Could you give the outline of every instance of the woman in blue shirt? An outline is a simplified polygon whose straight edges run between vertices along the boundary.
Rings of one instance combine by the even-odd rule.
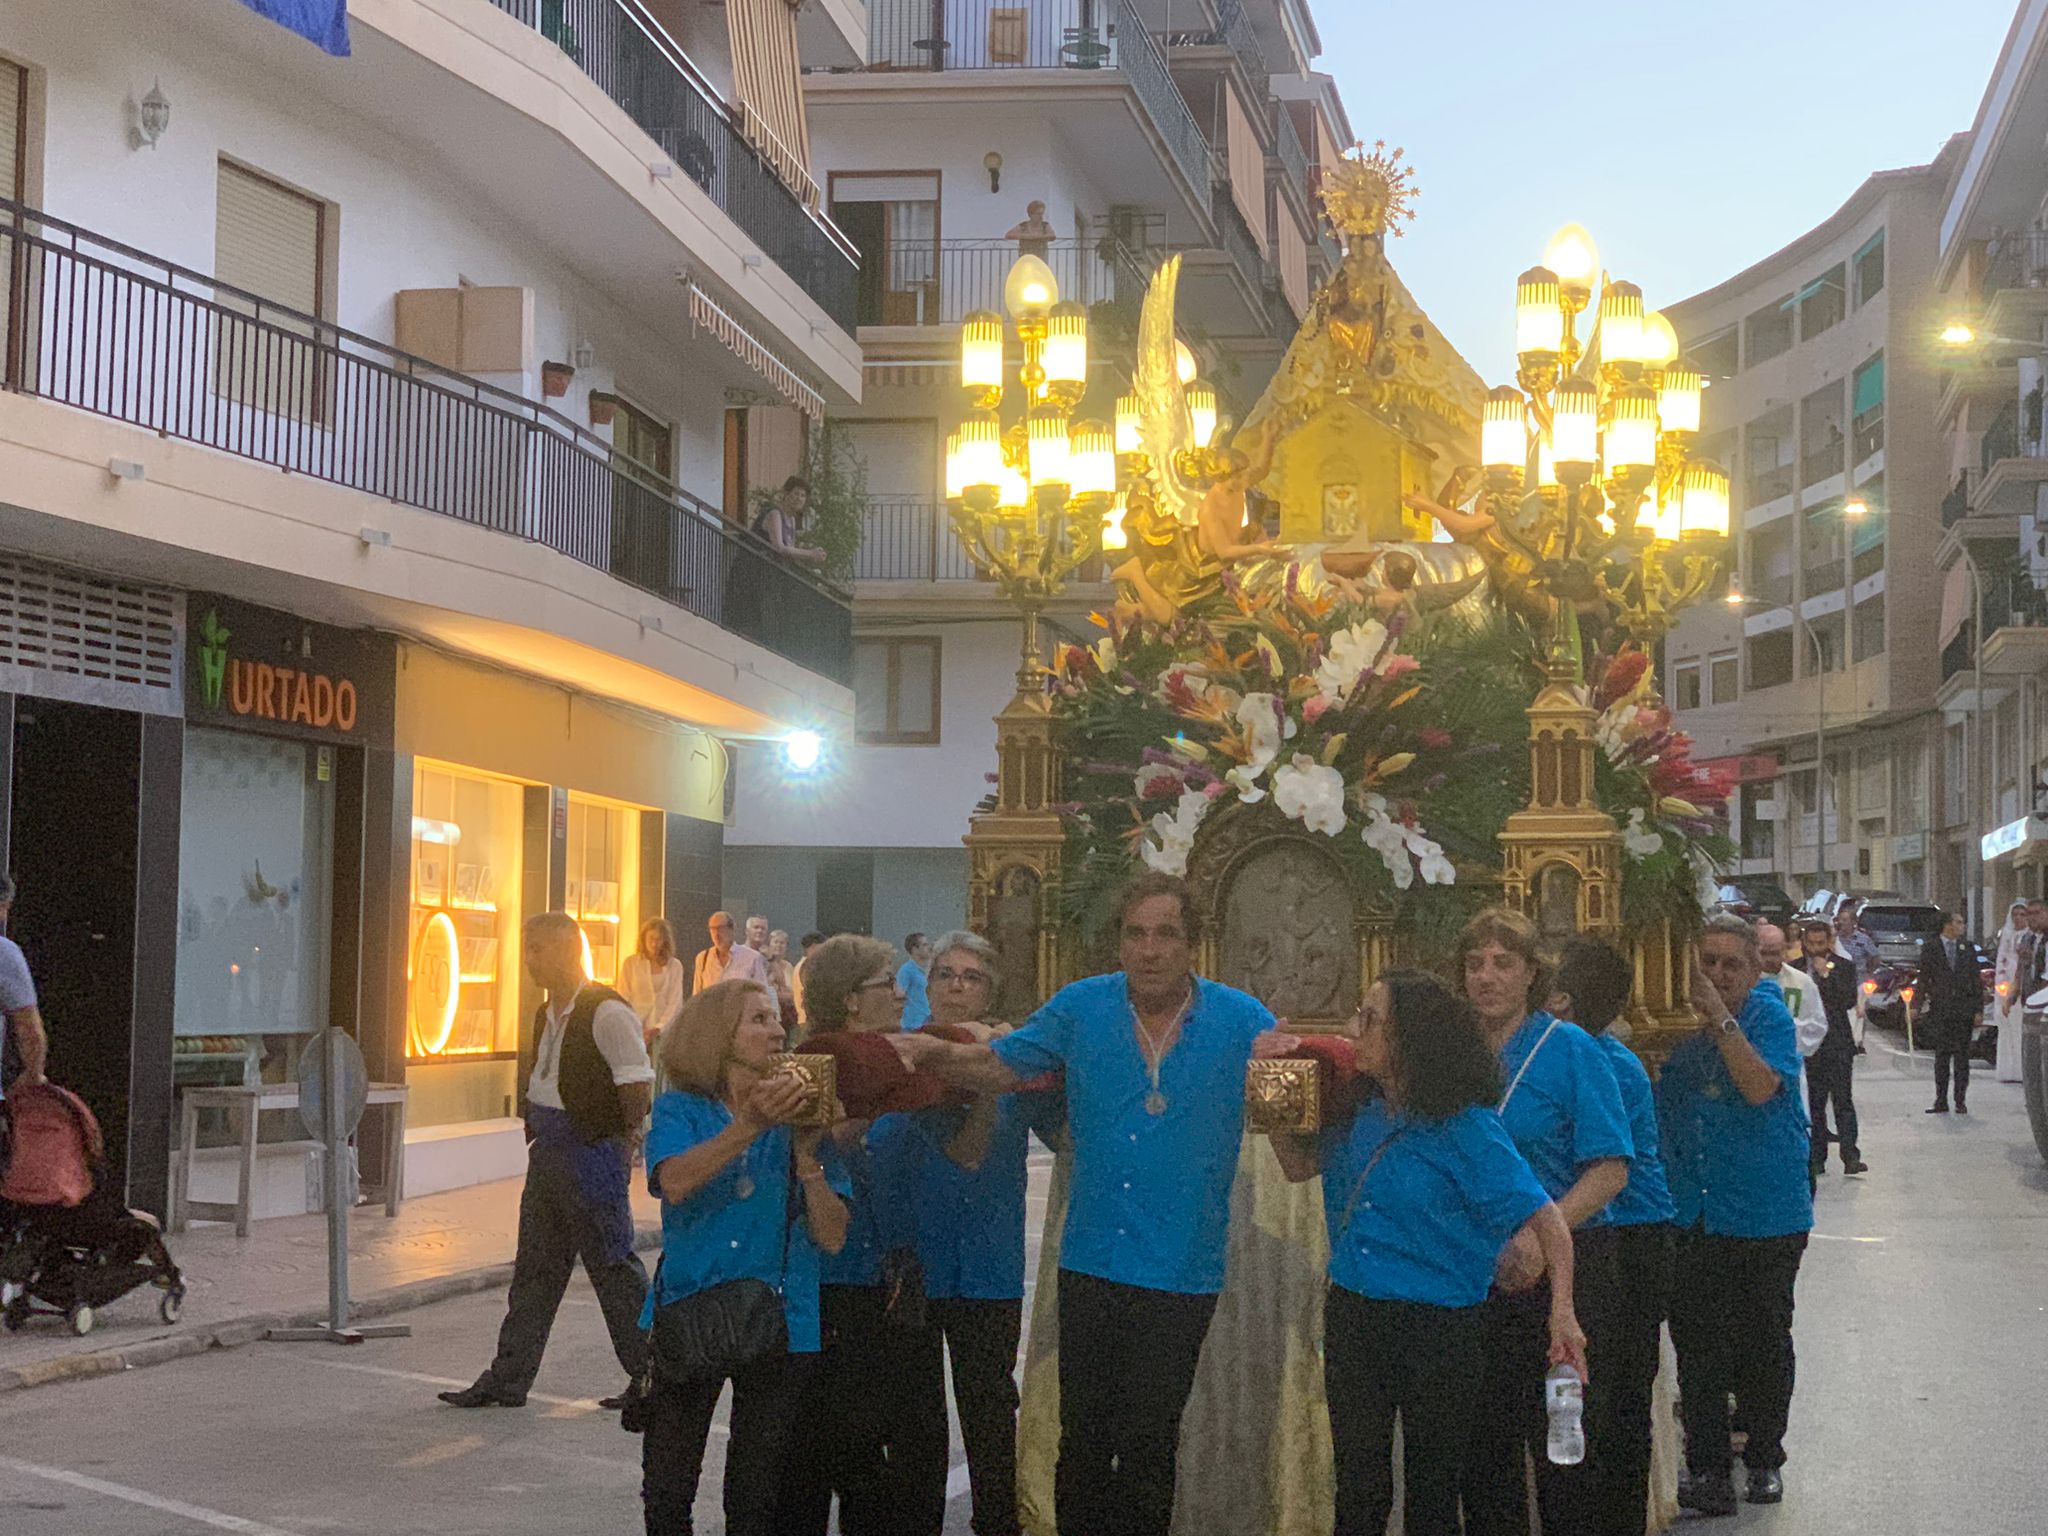
[[[717,983],[689,1001],[663,1034],[659,1051],[669,1087],[654,1103],[646,1151],[650,1188],[662,1200],[663,1250],[649,1310],[735,1280],[758,1279],[783,1292],[789,1350],[735,1371],[724,1489],[726,1529],[733,1536],[772,1536],[779,1474],[796,1404],[792,1357],[818,1350],[817,1251],[837,1252],[846,1239],[848,1213],[819,1160],[820,1131],[790,1127],[803,1102],[802,1084],[773,1067],[784,1040],[777,996],[759,982]],[[643,1498],[647,1536],[689,1536],[705,1446],[724,1377],[676,1382],[657,1378],[647,1408],[643,1449]]]
[[[1537,1006],[1549,993],[1533,923],[1505,908],[1478,913],[1459,937],[1462,982],[1488,1044],[1497,1053],[1506,1086],[1499,1107],[1506,1129],[1572,1230],[1581,1294],[1597,1283],[1589,1272],[1613,1263],[1612,1232],[1604,1227],[1604,1209],[1626,1184],[1633,1143],[1614,1074],[1598,1044],[1579,1027],[1556,1019]],[[1591,1528],[1592,1489],[1584,1467],[1559,1467],[1548,1461],[1544,1378],[1548,1367],[1545,1322],[1551,1301],[1534,1241],[1520,1236],[1504,1252],[1486,1319],[1486,1406],[1477,1424],[1463,1492],[1468,1536],[1528,1536],[1523,1470],[1525,1454],[1534,1461],[1543,1529],[1550,1536],[1581,1536]]]
[[[1501,1251],[1519,1233],[1536,1245],[1553,1278],[1548,1357],[1585,1371],[1584,1342],[1573,1308],[1571,1235],[1562,1217],[1508,1136],[1497,1112],[1500,1071],[1468,1008],[1431,977],[1399,972],[1371,987],[1358,1016],[1357,1061],[1380,1090],[1347,1127],[1326,1129],[1320,1138],[1274,1136],[1273,1145],[1289,1178],[1297,1183],[1322,1173],[1331,1255],[1324,1325],[1326,1386],[1336,1464],[1335,1536],[1381,1536],[1391,1515],[1393,1430],[1397,1412],[1403,1428],[1404,1529],[1411,1536],[1459,1536],[1460,1469],[1473,1422],[1483,1410],[1483,1308]]]

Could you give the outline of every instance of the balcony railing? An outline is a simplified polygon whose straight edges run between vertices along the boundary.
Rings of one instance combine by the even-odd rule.
[[[1004,282],[1019,254],[1016,243],[1004,241],[922,241],[891,241],[862,254],[858,319],[861,325],[919,326],[956,325],[975,310],[1002,311]],[[1053,241],[1045,256],[1057,282],[1060,296],[1087,306],[1120,299],[1136,304],[1142,297],[1142,284],[1135,284],[1135,267],[1123,260],[1117,243],[1111,240]]]
[[[1199,196],[1206,195],[1207,146],[1200,129],[1170,75],[1161,49],[1128,0],[1036,0],[1028,6],[985,0],[869,0],[869,70],[966,71],[1020,69],[1116,70],[1122,72],[1188,183]]]
[[[976,570],[953,527],[946,506],[926,502],[906,501],[875,501],[862,510],[862,541],[856,558],[855,579],[861,581],[976,581]]]
[[[1970,484],[1969,471],[1960,472],[1956,481],[1941,503],[1941,522],[1945,528],[1953,525],[1969,514]]]
[[[1793,575],[1788,571],[1781,574],[1764,575],[1753,579],[1748,595],[1759,605],[1767,607],[1781,607],[1789,605],[1793,598]]]
[[[1212,166],[1216,189],[1212,201],[1212,222],[1216,228],[1219,248],[1229,255],[1233,263],[1255,290],[1263,289],[1269,280],[1270,266],[1229,189],[1227,169],[1221,151],[1214,153]]]
[[[1189,29],[1173,28],[1163,35],[1169,47],[1224,47],[1230,49],[1246,76],[1263,92],[1269,86],[1270,70],[1254,28],[1239,0],[1219,0],[1217,25],[1212,28]]]
[[[1986,475],[1999,460],[2019,457],[2018,413],[2016,403],[2009,403],[2000,410],[1986,430],[1981,444],[1980,467]]]
[[[1943,649],[1941,659],[1941,678],[1944,683],[1963,673],[1971,670],[1974,664],[1974,620],[1967,620]]]
[[[1292,184],[1303,201],[1313,210],[1317,207],[1311,191],[1311,178],[1307,154],[1294,127],[1292,119],[1284,103],[1275,102],[1272,107],[1276,144],[1275,157],[1282,167],[1286,180]]]
[[[2048,286],[2048,233],[2031,231],[2002,235],[1987,243],[1983,293],[1986,298],[1999,291],[2015,288],[2036,288]]]
[[[554,43],[650,136],[680,171],[708,195],[761,250],[810,294],[836,323],[850,332],[854,325],[855,252],[815,207],[815,186],[794,192],[786,178],[808,174],[786,147],[753,143],[669,34],[633,0],[491,0],[495,6],[537,30]]]
[[[525,399],[10,202],[0,201],[0,269],[7,287],[0,320],[0,386],[541,544],[641,588],[838,682],[851,679],[851,619],[847,597],[802,572],[696,499],[629,466],[600,437]]]
[[[1747,482],[1747,507],[1751,509],[1762,506],[1791,494],[1794,488],[1795,467],[1789,463],[1752,469]]]
[[[1803,455],[1801,466],[1801,487],[1809,487],[1844,471],[1844,441],[1838,436],[1834,441],[1808,448]]]
[[[1841,558],[1836,558],[1807,566],[1803,574],[1803,592],[1807,598],[1840,590],[1845,584],[1844,568]]]

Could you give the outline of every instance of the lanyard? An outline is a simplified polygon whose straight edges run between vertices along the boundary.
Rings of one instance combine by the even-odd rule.
[[[1550,1023],[1522,1063],[1498,1105],[1499,1112],[1503,1114],[1533,1062],[1561,1021],[1553,1017]]]

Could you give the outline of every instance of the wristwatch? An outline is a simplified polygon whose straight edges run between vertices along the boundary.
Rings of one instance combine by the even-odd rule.
[[[1724,1036],[1732,1035],[1738,1032],[1739,1026],[1738,1021],[1733,1013],[1723,1015],[1716,1025],[1717,1032]]]

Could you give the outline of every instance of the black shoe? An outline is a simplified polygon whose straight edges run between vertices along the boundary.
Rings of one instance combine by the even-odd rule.
[[[1857,1043],[1853,1049],[1853,1055],[1858,1056],[1862,1056],[1867,1054],[1866,1048],[1862,1043]]]
[[[1969,1112],[1966,1104],[1959,1100],[1955,1106],[1955,1113],[1959,1115],[1967,1115]]]
[[[1810,1162],[1809,1170],[1810,1174],[1810,1179],[1815,1180],[1825,1174],[1827,1166],[1825,1160],[1815,1160]]]
[[[1943,1102],[1938,1102],[1923,1112],[1927,1114],[1945,1114],[1949,1113],[1949,1106]]]
[[[1775,1504],[1782,1501],[1784,1492],[1782,1476],[1776,1468],[1749,1468],[1747,1479],[1746,1498],[1751,1504]]]
[[[1868,1164],[1859,1157],[1851,1157],[1845,1162],[1844,1171],[1845,1175],[1854,1175],[1868,1172]]]
[[[504,1407],[523,1407],[526,1402],[526,1393],[514,1393],[501,1388],[486,1374],[466,1389],[443,1391],[437,1394],[439,1400],[460,1408]]]
[[[1679,1488],[1679,1501],[1682,1507],[1704,1516],[1715,1517],[1734,1516],[1738,1507],[1731,1474],[1726,1472],[1709,1474],[1693,1473]]]

